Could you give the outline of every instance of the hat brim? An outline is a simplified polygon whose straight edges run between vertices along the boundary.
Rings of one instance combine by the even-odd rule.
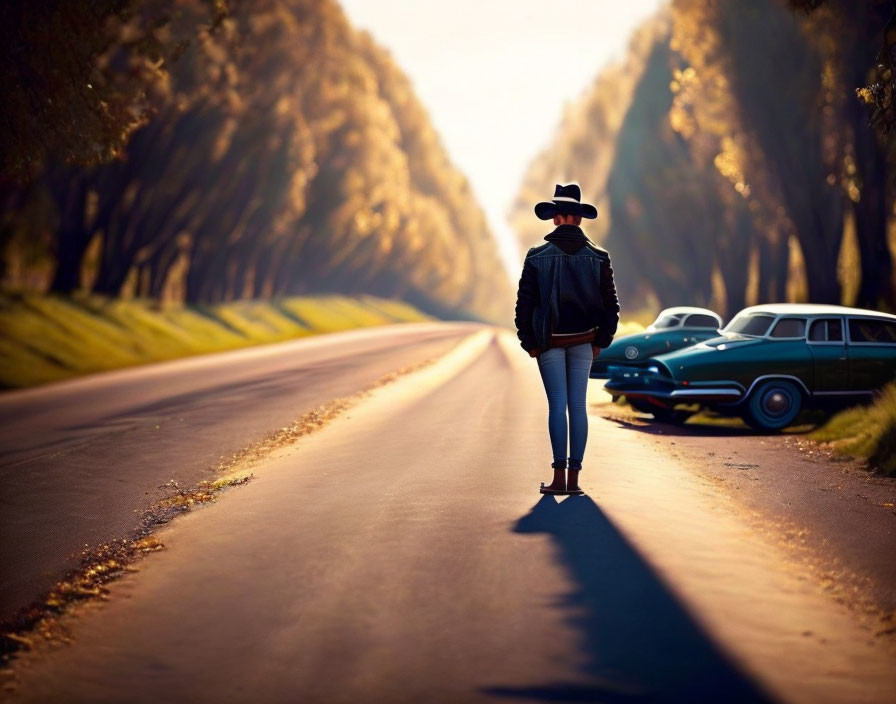
[[[541,202],[535,205],[535,213],[538,218],[542,220],[547,220],[551,219],[556,215],[577,215],[589,219],[595,219],[597,216],[597,210],[593,205],[586,203],[579,203],[563,201],[559,203],[549,202]]]

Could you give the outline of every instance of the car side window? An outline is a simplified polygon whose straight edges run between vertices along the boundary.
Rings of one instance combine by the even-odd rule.
[[[817,319],[811,323],[808,339],[813,342],[842,342],[843,338],[842,323],[840,319]]]
[[[653,324],[654,329],[667,329],[679,326],[682,315],[676,315],[668,314],[666,315],[661,315]]]
[[[823,342],[827,340],[827,320],[816,320],[811,324],[808,339],[814,342]]]
[[[806,320],[799,318],[781,318],[773,328],[770,336],[773,338],[788,338],[803,337],[805,334]]]
[[[704,314],[693,314],[685,319],[684,326],[687,327],[718,329],[720,325],[718,321],[711,316]]]
[[[828,321],[828,341],[835,341],[840,342],[844,341],[842,319],[833,319]]]
[[[896,323],[880,320],[855,318],[849,320],[850,341],[857,343],[885,343],[896,344]]]

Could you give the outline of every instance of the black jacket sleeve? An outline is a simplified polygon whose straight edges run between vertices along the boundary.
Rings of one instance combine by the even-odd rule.
[[[537,303],[539,294],[537,273],[534,267],[527,258],[524,263],[518,289],[515,311],[515,325],[517,329],[517,335],[521,343],[522,348],[528,352],[538,346],[533,327],[533,313]]]
[[[598,332],[594,343],[601,348],[609,346],[616,332],[618,325],[620,308],[613,275],[613,271],[609,257],[601,260],[600,283],[600,290],[603,308],[598,326]]]

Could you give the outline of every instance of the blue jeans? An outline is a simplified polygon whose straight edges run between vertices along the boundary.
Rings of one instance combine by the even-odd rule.
[[[549,406],[548,423],[554,463],[566,462],[567,433],[569,437],[569,469],[580,469],[587,439],[588,425],[586,407],[586,393],[593,356],[592,346],[587,343],[564,348],[552,348],[540,354],[537,359]],[[569,421],[567,425],[567,406],[569,413]]]

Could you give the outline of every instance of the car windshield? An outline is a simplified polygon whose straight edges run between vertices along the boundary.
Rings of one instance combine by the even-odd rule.
[[[684,322],[684,326],[687,327],[706,328],[715,330],[720,327],[720,323],[712,316],[704,314],[691,314]]]
[[[775,316],[768,314],[747,314],[736,316],[724,329],[725,332],[757,337],[766,335]]]
[[[665,329],[677,327],[681,321],[682,315],[678,314],[663,314],[661,313],[651,326],[655,329]]]

